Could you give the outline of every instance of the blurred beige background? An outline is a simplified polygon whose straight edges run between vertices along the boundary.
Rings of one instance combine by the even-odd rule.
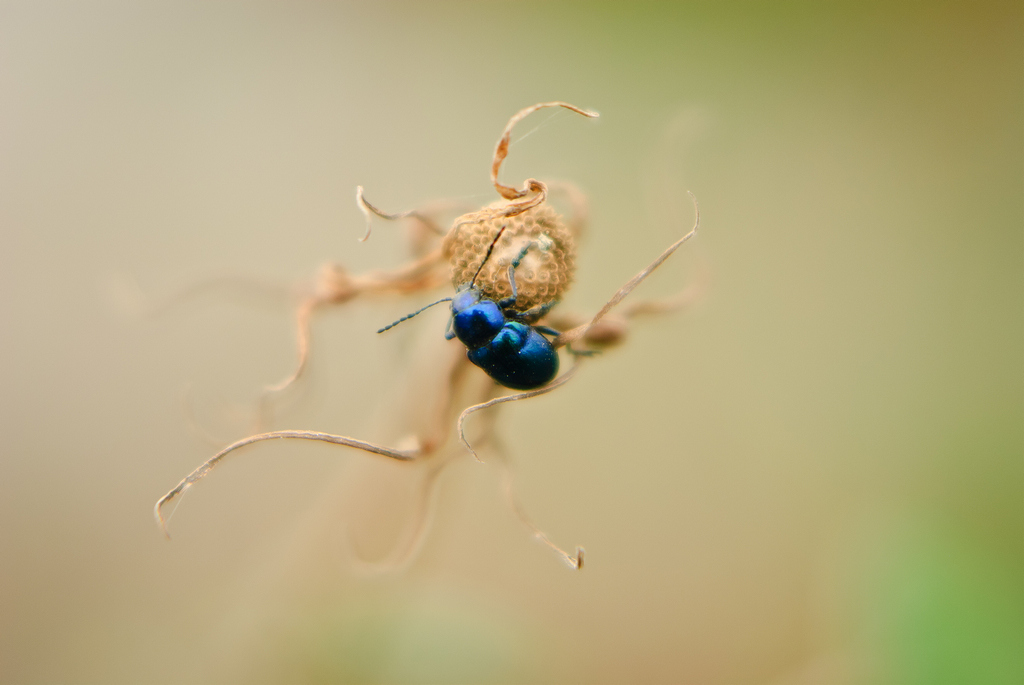
[[[0,379],[0,681],[16,683],[340,682],[1011,683],[1024,679],[1024,380],[1022,376],[1024,231],[1024,15],[1017,3],[600,5],[592,3],[256,3],[0,2]],[[636,294],[670,294],[708,265],[711,287],[694,311],[637,326],[626,345],[595,360],[558,393],[502,409],[498,428],[516,463],[520,496],[533,517],[560,544],[587,546],[588,567],[575,574],[529,537],[501,502],[497,471],[463,456],[442,478],[433,530],[406,573],[369,579],[353,574],[338,548],[350,527],[367,556],[383,555],[404,524],[407,471],[319,445],[260,445],[215,473],[185,498],[165,542],[149,514],[154,501],[213,451],[190,431],[180,398],[188,387],[198,421],[228,441],[243,436],[260,388],[285,376],[295,359],[291,311],[285,297],[227,288],[189,298],[155,316],[131,316],[133,288],[153,302],[220,274],[288,285],[308,280],[328,260],[359,270],[400,264],[406,258],[402,232],[382,223],[364,245],[354,186],[391,211],[449,197],[482,206],[495,198],[487,176],[493,145],[509,116],[523,106],[556,98],[601,111],[597,122],[541,112],[522,124],[502,178],[571,178],[590,194],[592,214],[575,287],[563,307],[589,313],[691,224],[686,188],[700,199],[704,230]],[[310,383],[274,424],[376,438],[403,429],[387,398],[408,389],[417,336],[440,340],[444,314],[425,315],[386,340],[375,329],[430,300],[355,303],[318,319]]]

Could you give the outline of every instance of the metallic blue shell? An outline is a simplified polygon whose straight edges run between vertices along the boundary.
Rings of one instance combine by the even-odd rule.
[[[515,321],[506,323],[492,341],[483,346],[468,350],[468,358],[500,384],[513,389],[524,390],[534,389],[547,384],[556,376],[559,366],[558,356],[549,341],[532,327]]]

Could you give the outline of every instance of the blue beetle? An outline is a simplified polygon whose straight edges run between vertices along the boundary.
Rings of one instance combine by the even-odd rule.
[[[502,385],[516,390],[529,390],[544,386],[556,376],[559,366],[558,354],[543,333],[556,336],[558,332],[548,328],[529,325],[517,319],[524,318],[509,309],[514,303],[515,297],[497,303],[483,298],[480,291],[472,286],[452,298],[450,328],[446,336],[447,340],[456,337],[468,348],[467,355],[470,361]]]
[[[519,313],[514,307],[518,297],[514,271],[532,247],[543,249],[543,244],[537,241],[530,241],[509,265],[508,275],[512,291],[511,296],[498,302],[484,298],[480,289],[475,286],[476,276],[452,298],[444,298],[418,310],[379,330],[379,334],[439,303],[450,301],[452,313],[445,336],[449,340],[457,337],[466,347],[469,360],[503,386],[518,390],[530,390],[544,386],[556,376],[559,368],[558,355],[551,343],[544,335],[557,336],[560,332],[545,326],[537,326],[530,324],[545,315],[556,303],[550,302]],[[491,244],[477,274],[490,257],[492,249],[504,231],[504,226]]]

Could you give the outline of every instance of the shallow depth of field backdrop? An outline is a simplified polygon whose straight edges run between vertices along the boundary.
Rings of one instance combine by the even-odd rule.
[[[95,3],[0,2],[0,682],[333,682],[1012,683],[1024,678],[1024,439],[1024,306],[1024,15],[1016,3],[602,5],[594,3]],[[590,194],[592,215],[567,308],[589,313],[692,223],[686,188],[700,198],[704,230],[636,294],[670,294],[709,269],[708,291],[693,311],[636,326],[625,346],[590,362],[569,385],[546,397],[501,408],[499,430],[516,463],[520,494],[531,515],[560,544],[587,546],[588,567],[576,574],[533,540],[503,505],[496,469],[462,457],[441,480],[435,524],[418,558],[404,574],[366,579],[352,573],[341,550],[347,529],[364,557],[380,557],[406,521],[408,474],[365,454],[313,444],[262,444],[235,458],[188,494],[163,540],[149,513],[154,500],[213,452],[189,427],[181,399],[186,387],[198,422],[226,441],[246,435],[259,388],[286,375],[295,358],[290,306],[275,294],[222,289],[190,298],[153,317],[132,315],[139,296],[158,299],[220,274],[299,284],[332,259],[357,270],[398,265],[406,256],[402,228],[380,223],[364,245],[354,187],[391,212],[452,196],[481,206],[496,198],[487,176],[493,145],[509,116],[523,106],[556,98],[601,111],[599,121],[541,111],[520,126],[502,179],[571,178]],[[273,425],[390,439],[402,431],[388,398],[406,387],[417,340],[442,337],[444,312],[431,312],[380,338],[375,329],[431,299],[427,294],[405,300],[354,303],[317,320],[309,385],[277,414]]]

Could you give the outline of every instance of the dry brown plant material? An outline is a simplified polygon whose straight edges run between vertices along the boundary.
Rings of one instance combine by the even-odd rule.
[[[572,284],[576,261],[576,240],[585,225],[587,210],[585,196],[569,183],[552,184],[551,188],[565,195],[574,213],[566,220],[547,202],[550,185],[528,178],[519,189],[499,183],[498,174],[508,152],[512,130],[519,121],[541,108],[561,107],[590,118],[598,114],[563,102],[543,102],[521,110],[509,120],[496,146],[491,167],[491,180],[501,199],[490,206],[459,216],[448,231],[442,230],[439,218],[449,206],[442,203],[401,213],[386,213],[365,199],[362,186],[357,189],[357,203],[368,221],[364,241],[370,237],[372,218],[413,221],[420,227],[418,257],[400,268],[351,275],[341,264],[325,267],[314,289],[299,303],[296,313],[298,359],[293,372],[280,382],[266,388],[260,402],[260,419],[266,421],[271,399],[300,380],[308,366],[312,316],[327,305],[339,305],[367,295],[407,295],[434,290],[449,282],[457,289],[471,283],[488,299],[498,302],[511,294],[510,265],[518,257],[522,260],[514,275],[519,294],[514,304],[523,321],[565,329],[550,342],[556,349],[565,346],[573,355],[572,367],[541,388],[499,396],[503,388],[492,381],[480,401],[460,411],[454,405],[469,374],[479,373],[463,355],[436,394],[435,425],[413,436],[402,449],[367,442],[346,436],[306,430],[263,431],[229,444],[203,463],[155,503],[154,514],[160,529],[169,536],[163,510],[235,451],[255,443],[274,440],[317,441],[347,447],[402,462],[426,461],[448,442],[453,416],[459,442],[475,457],[480,458],[464,433],[467,417],[500,404],[522,400],[552,392],[569,381],[593,351],[621,342],[633,316],[674,311],[694,300],[692,287],[671,298],[636,303],[613,316],[609,313],[699,229],[699,211],[692,195],[697,219],[690,230],[618,290],[590,320],[571,315],[553,315],[549,313]],[[511,469],[493,430],[493,418],[485,426],[477,443],[490,443],[500,458],[506,498],[513,512],[541,542],[553,549],[570,567],[582,569],[584,553],[580,546],[572,554],[555,545],[527,516],[513,494]],[[429,503],[438,474],[447,462],[434,461],[423,482],[423,502],[409,543],[393,554],[387,568],[405,566],[419,548],[429,520]]]

